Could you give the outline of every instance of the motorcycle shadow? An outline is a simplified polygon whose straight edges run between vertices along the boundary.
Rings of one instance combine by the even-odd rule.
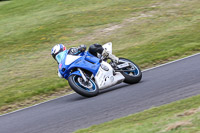
[[[100,89],[99,91],[99,95],[101,95],[105,93],[106,93],[120,89],[122,89],[124,87],[130,86],[130,84],[122,83],[121,84],[115,85],[115,86],[103,89]],[[81,96],[79,94],[75,93],[71,96],[74,96],[70,98],[70,101],[69,99],[67,100],[68,102],[71,101],[71,102],[74,101],[72,102],[76,101],[85,100],[90,100],[88,99],[98,97],[98,95],[94,97],[88,97],[90,98]]]
[[[101,94],[105,93],[119,89],[127,86],[130,86],[130,84],[120,83],[122,84],[119,84],[115,86],[103,89],[101,89],[99,90],[99,94]]]
[[[99,95],[102,95],[102,94],[116,90],[124,87],[129,86],[129,84],[121,83],[123,84],[121,84],[111,87],[103,89],[100,89],[99,91]],[[71,98],[66,101],[71,102],[83,100],[89,100],[91,98],[96,98],[94,97],[88,97],[90,98],[81,96],[79,94],[75,93],[74,93]],[[98,96],[98,95],[96,96],[97,98]]]

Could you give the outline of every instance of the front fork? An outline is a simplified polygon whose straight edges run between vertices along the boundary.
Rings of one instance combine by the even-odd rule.
[[[79,68],[78,67],[79,72],[80,72],[82,77],[84,81],[84,82],[88,82],[88,80],[85,75],[83,71]]]

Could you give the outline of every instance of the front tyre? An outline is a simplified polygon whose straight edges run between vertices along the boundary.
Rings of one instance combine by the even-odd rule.
[[[86,81],[85,83],[81,76],[75,75],[71,75],[68,79],[69,84],[72,89],[79,94],[85,97],[92,97],[98,95],[99,91],[99,90],[95,82],[91,79],[89,79],[89,80],[86,84]]]
[[[121,72],[122,74],[125,78],[124,82],[130,84],[138,83],[142,78],[142,73],[140,69],[135,63],[130,60],[123,58],[119,58],[119,62],[120,60],[122,61],[130,63],[131,67],[124,68],[121,70],[134,70],[130,72]]]

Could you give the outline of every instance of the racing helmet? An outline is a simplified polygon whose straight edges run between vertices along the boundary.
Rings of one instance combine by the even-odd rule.
[[[56,55],[60,53],[61,52],[65,51],[66,49],[66,47],[62,44],[58,44],[56,45],[52,48],[51,53],[52,57],[56,60]]]

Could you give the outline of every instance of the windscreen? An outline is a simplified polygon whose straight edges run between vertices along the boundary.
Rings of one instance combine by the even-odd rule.
[[[65,51],[61,52],[60,53],[56,55],[56,59],[58,63],[62,63],[61,62],[64,58],[65,57],[67,52]]]

